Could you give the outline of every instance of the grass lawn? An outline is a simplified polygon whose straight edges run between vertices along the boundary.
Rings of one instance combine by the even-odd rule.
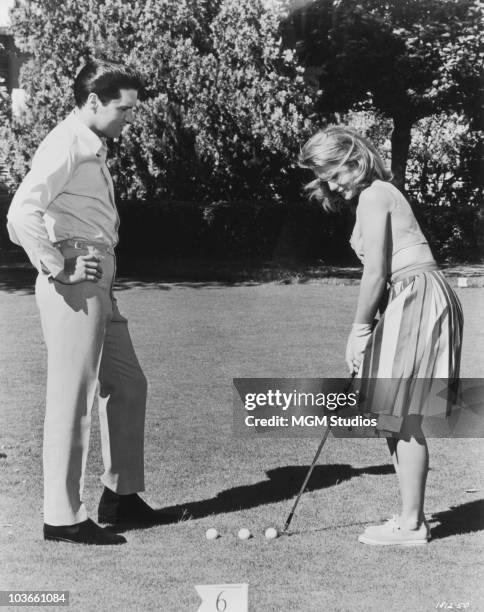
[[[0,590],[69,590],[72,610],[87,611],[131,610],[172,612],[197,610],[200,602],[195,584],[248,583],[250,612],[374,611],[435,610],[438,603],[469,603],[469,610],[484,610],[482,575],[484,513],[482,439],[429,440],[431,460],[426,507],[435,539],[424,549],[379,549],[358,544],[357,537],[366,524],[388,517],[399,509],[397,487],[384,440],[329,439],[291,526],[295,533],[267,543],[262,532],[269,525],[282,525],[317,446],[317,439],[235,439],[232,434],[232,377],[345,377],[344,345],[358,290],[356,286],[310,284],[268,284],[254,285],[132,283],[121,281],[117,298],[124,315],[128,316],[135,347],[150,384],[146,439],[146,499],[158,507],[186,511],[186,520],[143,530],[125,531],[129,544],[111,549],[46,543],[41,539],[42,515],[41,447],[45,380],[45,352],[33,295],[29,291],[13,289],[0,291],[0,370],[2,374],[0,422]],[[462,376],[480,377],[484,371],[483,289],[459,289],[466,319]],[[84,497],[93,518],[101,489],[99,477],[102,470],[97,419],[94,418]],[[245,525],[257,535],[247,542],[237,541],[236,532]],[[203,535],[213,525],[223,537],[208,542]]]

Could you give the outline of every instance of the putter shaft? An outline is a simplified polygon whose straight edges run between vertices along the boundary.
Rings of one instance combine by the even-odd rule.
[[[330,431],[330,425],[328,425],[321,440],[314,458],[303,483],[296,499],[284,525],[283,532],[287,531],[288,528],[291,522],[296,508],[302,495],[304,492],[313,470],[316,463],[319,457],[323,447],[326,441]]]
[[[306,488],[308,482],[310,478],[315,465],[321,453],[323,447],[328,437],[331,428],[332,427],[328,424],[322,438],[315,455],[304,481],[301,487],[297,497],[287,518],[282,531],[283,533],[286,532],[292,520],[295,511],[300,499]],[[356,373],[353,373],[344,390],[344,393],[347,393],[351,387]]]

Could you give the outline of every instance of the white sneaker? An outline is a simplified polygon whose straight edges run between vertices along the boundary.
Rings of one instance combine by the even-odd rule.
[[[358,538],[359,542],[371,545],[389,545],[412,546],[427,545],[430,538],[428,525],[425,520],[417,530],[404,529],[399,524],[397,515],[396,515],[381,525],[368,527]]]

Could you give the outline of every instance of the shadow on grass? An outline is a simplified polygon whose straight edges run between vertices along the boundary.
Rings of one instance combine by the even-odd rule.
[[[283,284],[304,284],[316,279],[330,278],[338,283],[359,277],[360,269],[355,267],[328,266],[318,262],[313,264],[288,260],[268,260],[244,258],[231,261],[221,261],[191,258],[168,259],[161,261],[143,259],[137,260],[128,260],[125,256],[118,259],[118,274],[114,288],[119,291],[136,288],[155,289],[167,291],[176,286],[198,289],[210,287],[252,286],[272,282]],[[37,271],[20,255],[14,253],[3,257],[0,266],[0,291],[15,293],[33,294]]]
[[[175,286],[196,289],[202,289],[208,287],[221,287],[254,286],[273,280],[269,277],[250,281],[250,277],[238,279],[235,273],[233,279],[229,278],[230,274],[212,274],[199,269],[198,274],[187,271],[186,276],[182,274],[174,274],[170,271],[154,273],[137,273],[118,275],[115,282],[115,291],[124,291],[138,288],[165,291],[169,291]],[[33,268],[27,265],[0,269],[0,292],[15,293],[33,295],[35,291],[35,284],[37,273]],[[286,284],[291,284],[293,280],[289,280]]]
[[[175,287],[181,287],[194,289],[215,288],[220,287],[255,286],[267,282],[272,279],[258,281],[252,280],[206,280],[202,281],[192,280],[184,280],[179,276],[163,275],[158,276],[145,274],[133,276],[120,276],[115,279],[115,291],[125,291],[139,288],[152,290],[169,291]],[[17,293],[25,295],[33,295],[35,291],[35,283],[37,274],[35,270],[26,268],[17,268],[19,269],[0,270],[0,291],[11,293]],[[292,284],[292,281],[281,281],[281,284]]]
[[[438,521],[438,525],[432,528],[432,539],[438,539],[461,534],[472,533],[484,530],[484,499],[480,499],[462,504],[457,506],[453,506],[449,509],[432,515],[432,521]]]
[[[290,499],[297,495],[310,466],[288,466],[274,469],[267,472],[268,479],[254,484],[236,487],[223,491],[212,498],[159,509],[160,524],[167,524],[190,519],[197,519],[213,515],[239,511]],[[371,466],[363,468],[354,468],[348,464],[316,465],[305,491],[313,491],[333,486],[350,479],[365,474],[385,475],[395,472],[392,465]],[[141,528],[133,524],[116,528],[117,532]],[[173,515],[170,521],[169,515]]]

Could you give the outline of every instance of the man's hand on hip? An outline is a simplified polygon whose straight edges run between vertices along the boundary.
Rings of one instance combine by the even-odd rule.
[[[102,268],[100,264],[101,260],[99,257],[92,255],[83,255],[78,257],[66,258],[65,261],[64,270],[59,273],[54,279],[64,284],[75,284],[87,281],[96,282],[102,277]]]

